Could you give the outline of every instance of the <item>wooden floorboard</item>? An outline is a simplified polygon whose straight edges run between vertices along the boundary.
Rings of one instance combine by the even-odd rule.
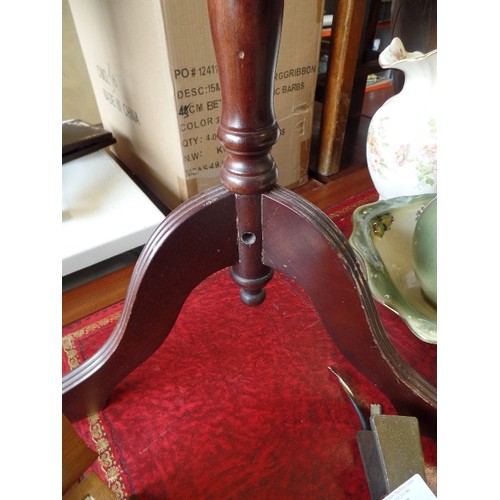
[[[67,291],[62,294],[62,324],[65,325],[122,300],[125,296],[131,277],[134,268],[134,264],[130,264],[123,268]]]
[[[314,190],[304,194],[303,196],[314,204],[319,208],[324,210],[332,205],[352,196],[367,190],[373,186],[373,184],[367,168],[358,170],[354,170],[348,175],[344,175],[336,180],[323,185],[321,189]]]

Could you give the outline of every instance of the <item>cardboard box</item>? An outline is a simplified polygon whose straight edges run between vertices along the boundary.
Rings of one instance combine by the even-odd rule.
[[[70,6],[104,128],[112,132],[117,141],[111,150],[171,209],[201,191],[219,183],[219,172],[225,153],[216,135],[221,106],[219,81],[210,31],[206,0],[70,0]],[[275,81],[275,111],[282,135],[272,152],[278,167],[280,185],[293,188],[306,182],[311,140],[315,90],[318,68],[324,0],[286,0],[281,42]]]

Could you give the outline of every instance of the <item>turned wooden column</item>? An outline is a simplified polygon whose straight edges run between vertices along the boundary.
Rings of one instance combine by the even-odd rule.
[[[236,201],[239,262],[231,268],[231,276],[241,287],[240,296],[247,305],[259,305],[265,298],[264,286],[272,277],[273,271],[262,262],[261,194],[270,190],[277,184],[277,169],[270,152],[279,137],[279,128],[274,114],[273,93],[274,77],[280,38],[283,10],[283,0],[274,1],[262,0],[210,0],[208,4],[210,23],[220,78],[222,99],[222,109],[218,135],[227,153],[221,171],[221,182],[228,190],[236,195]]]

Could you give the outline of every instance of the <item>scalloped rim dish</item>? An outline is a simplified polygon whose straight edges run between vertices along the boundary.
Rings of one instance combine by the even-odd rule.
[[[412,196],[404,196],[375,202],[357,208],[352,217],[353,229],[349,242],[364,265],[365,273],[370,289],[375,299],[399,315],[418,338],[427,343],[437,344],[437,309],[424,298],[413,269],[412,258],[412,238],[418,213],[435,198],[436,193]]]

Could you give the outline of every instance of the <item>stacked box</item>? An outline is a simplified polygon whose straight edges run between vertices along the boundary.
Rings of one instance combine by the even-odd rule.
[[[201,191],[219,183],[219,170],[226,153],[216,136],[221,107],[220,85],[210,31],[206,0],[70,0],[70,6],[104,128],[112,132],[117,141],[111,150],[171,209]],[[275,80],[275,112],[281,131],[281,137],[272,152],[278,166],[280,185],[292,188],[306,183],[312,131],[315,87],[317,78],[324,0],[286,0],[281,41]]]

